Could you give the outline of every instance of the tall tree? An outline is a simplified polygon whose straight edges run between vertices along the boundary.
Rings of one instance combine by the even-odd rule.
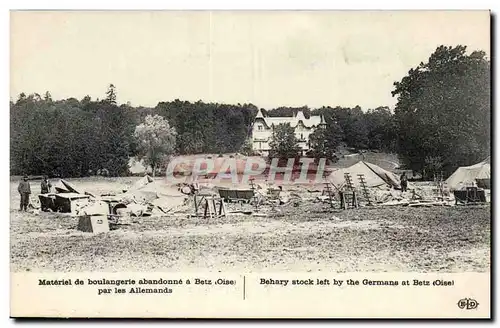
[[[44,100],[48,102],[51,102],[52,101],[52,97],[49,91],[46,91],[45,95],[44,93]]]
[[[486,157],[490,150],[490,119],[491,115],[490,98],[490,63],[483,51],[475,51],[468,55],[465,46],[439,46],[426,62],[409,71],[407,75],[399,82],[394,83],[395,88],[391,95],[398,97],[395,114],[399,139],[399,153],[405,163],[412,169],[423,172],[427,166],[440,167],[447,175],[459,166],[472,164]],[[441,161],[438,166],[436,159]]]
[[[309,154],[316,158],[325,158],[331,161],[335,161],[338,159],[336,155],[338,148],[340,145],[343,138],[343,132],[340,126],[335,122],[330,122],[328,125],[318,127],[309,137],[311,150]]]
[[[368,110],[364,115],[368,132],[368,148],[372,149],[376,149],[388,152],[395,152],[397,149],[397,132],[395,126],[394,116],[388,107],[380,107]]]
[[[175,128],[170,126],[167,120],[158,115],[147,115],[143,123],[142,123],[135,128],[134,137],[137,141],[138,147],[138,158],[144,160],[145,164],[151,167],[154,176],[157,169],[161,168],[162,164],[166,163],[169,156],[173,154],[175,148],[176,134]]]
[[[108,89],[106,92],[106,102],[116,105],[117,104],[116,99],[116,87],[112,84],[111,83],[108,87]]]
[[[274,127],[273,133],[269,144],[271,149],[270,152],[269,157],[274,158],[294,158],[299,155],[300,148],[296,137],[294,128],[288,123],[281,123]]]
[[[105,169],[113,176],[119,176],[126,175],[128,171],[129,155],[129,150],[132,142],[132,138],[135,125],[133,120],[132,109],[124,105],[118,106],[105,100],[97,103],[98,110],[96,114],[99,128],[98,137],[100,141],[100,146],[97,151],[99,154],[99,161],[101,165],[101,170]]]

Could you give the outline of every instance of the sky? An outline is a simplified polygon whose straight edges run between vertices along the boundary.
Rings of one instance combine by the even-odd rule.
[[[74,97],[81,100],[86,94],[94,98],[104,98],[107,87],[111,82],[116,86],[118,103],[130,102],[134,106],[154,106],[161,101],[183,100],[228,103],[252,103],[259,107],[268,109],[283,106],[307,106],[314,108],[325,106],[360,106],[364,109],[386,106],[393,108],[397,100],[391,96],[394,82],[402,79],[411,68],[426,60],[439,45],[466,45],[469,51],[482,50],[490,55],[490,17],[488,11],[435,11],[395,12],[261,11],[245,12],[173,11],[85,12],[11,11],[10,94],[14,101],[21,92],[43,94],[48,90],[54,99]]]

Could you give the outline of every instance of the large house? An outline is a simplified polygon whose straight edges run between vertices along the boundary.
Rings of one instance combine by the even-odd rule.
[[[301,109],[292,117],[274,117],[264,116],[262,110],[259,110],[253,125],[252,134],[253,150],[258,153],[264,156],[268,156],[270,148],[269,143],[270,143],[274,128],[281,123],[289,123],[295,130],[295,135],[299,141],[299,145],[302,151],[304,155],[310,148],[309,136],[318,126],[327,124],[326,123],[322,115],[316,116],[311,115],[309,119],[306,119]]]

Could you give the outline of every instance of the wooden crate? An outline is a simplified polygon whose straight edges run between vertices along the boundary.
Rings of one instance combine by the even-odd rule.
[[[78,194],[74,193],[63,193],[61,194],[55,194],[55,200],[54,200],[56,208],[57,208],[58,212],[66,213],[70,213],[74,211],[74,202],[81,200],[89,199],[91,197],[87,195]]]
[[[104,215],[83,215],[85,216],[80,216],[77,229],[84,232],[99,233],[105,232],[109,232],[109,224],[108,217]]]
[[[248,202],[253,198],[255,194],[254,190],[250,189],[219,189],[218,192],[219,192],[219,196],[227,202],[237,202],[241,201]]]
[[[50,210],[55,211],[57,210],[57,208],[55,204],[55,195],[51,194],[39,194],[38,197],[40,201],[41,207],[43,209],[46,211],[50,209]]]

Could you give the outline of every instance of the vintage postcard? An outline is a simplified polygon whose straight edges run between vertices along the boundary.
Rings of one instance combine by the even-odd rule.
[[[491,318],[491,236],[491,59],[489,11],[10,11],[10,225],[11,317],[256,318]]]

